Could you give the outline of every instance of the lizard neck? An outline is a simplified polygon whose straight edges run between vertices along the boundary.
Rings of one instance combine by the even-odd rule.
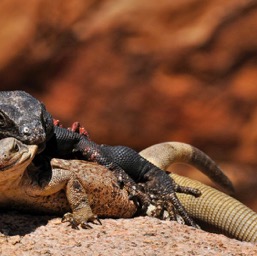
[[[23,166],[19,168],[18,169],[16,165],[15,167],[11,168],[6,171],[1,172],[0,175],[0,185],[1,189],[5,189],[12,188],[12,189],[20,184],[27,166]]]

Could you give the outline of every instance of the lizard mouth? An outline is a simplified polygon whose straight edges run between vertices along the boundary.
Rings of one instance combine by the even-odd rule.
[[[18,158],[12,159],[11,163],[9,164],[4,164],[4,165],[1,169],[0,167],[0,171],[5,171],[10,169],[15,166],[17,166],[18,169],[18,165],[20,165],[30,158],[30,154],[21,154],[23,155]]]
[[[27,147],[29,148],[25,151],[21,152],[18,156],[18,158],[16,154],[12,159],[9,159],[9,164],[4,163],[2,164],[0,165],[0,172],[12,169],[16,166],[17,169],[20,169],[23,164],[25,163],[28,165],[30,164],[33,159],[35,155],[37,150],[37,146],[36,145],[32,145]],[[2,168],[1,166],[2,165]]]

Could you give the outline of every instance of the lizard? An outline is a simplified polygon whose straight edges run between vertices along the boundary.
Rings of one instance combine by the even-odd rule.
[[[126,188],[120,188],[118,181],[114,174],[106,168],[95,163],[78,160],[72,160],[52,159],[51,164],[52,168],[47,170],[50,175],[40,176],[41,171],[32,162],[38,148],[36,145],[26,145],[12,137],[0,140],[0,208],[5,209],[12,209],[25,212],[32,212],[44,214],[64,215],[64,220],[70,222],[74,228],[80,225],[84,228],[90,227],[88,223],[98,221],[98,216],[103,217],[130,217],[136,213],[138,206],[130,199]]]
[[[132,200],[126,187],[120,188],[117,178],[114,173],[103,166],[90,162],[79,160],[51,159],[51,167],[47,171],[49,175],[40,175],[41,170],[31,162],[36,154],[38,147],[35,145],[26,145],[14,138],[9,137],[0,140],[0,208],[5,209],[12,209],[20,211],[60,215],[63,215],[63,220],[71,223],[72,227],[76,228],[80,225],[84,228],[90,228],[89,222],[93,222],[97,221],[100,223],[99,217],[127,218],[132,217],[140,213],[143,214],[142,209]],[[174,216],[172,207],[168,209],[168,214],[173,220]]]
[[[138,205],[133,202],[130,198],[127,190],[119,186],[116,176],[110,171],[104,167],[97,164],[80,160],[51,159],[52,169],[49,170],[51,174],[48,179],[38,179],[38,175],[37,168],[31,164],[33,158],[36,153],[37,146],[33,145],[26,145],[13,138],[0,139],[0,208],[20,210],[20,211],[52,214],[63,216],[63,221],[69,221],[75,229],[79,224],[84,228],[90,228],[88,221],[94,221],[101,217],[130,218],[137,215],[138,211]],[[204,184],[175,174],[171,174],[174,179],[180,184],[189,185],[197,188],[201,190],[202,196],[198,198],[188,195],[177,193],[179,198],[190,214],[197,221],[204,221],[216,227],[223,233],[231,237],[244,241],[257,242],[257,214],[233,198]],[[140,153],[150,160],[164,169],[171,163],[180,162],[185,162],[191,164],[188,160],[192,157],[188,156],[181,158],[181,152],[171,147],[163,153],[159,153],[161,144],[152,146],[151,150],[146,149]],[[156,215],[154,210],[148,209],[147,214],[160,218],[160,215]],[[157,151],[158,157],[151,155],[153,151]],[[142,186],[147,189],[147,182]],[[240,217],[248,216],[248,220]],[[164,204],[169,202],[162,201],[166,211]],[[231,207],[235,204],[235,208]]]
[[[177,185],[174,180],[159,168],[148,161],[131,148],[123,146],[110,146],[96,143],[88,139],[88,137],[61,127],[54,126],[52,116],[46,109],[43,103],[39,101],[29,94],[23,91],[0,91],[0,138],[13,137],[29,145],[33,144],[38,145],[39,156],[57,157],[78,158],[98,163],[113,171],[122,183],[127,183],[127,187],[130,187],[131,193],[136,198],[138,198],[143,209],[148,203],[148,199],[142,194],[137,186],[136,182],[151,180],[154,184],[158,184],[160,195],[165,196],[167,200],[171,201],[187,224],[193,226],[197,226],[185,210],[183,206],[179,201],[176,195],[177,191],[198,196],[200,195],[199,191],[191,188]],[[220,170],[219,175],[224,177],[228,189],[233,190],[233,186],[227,177]],[[46,163],[45,157],[43,161],[40,157],[36,157],[39,161],[34,160],[34,163]],[[155,186],[153,189],[156,195]]]
[[[224,193],[202,183],[198,181],[173,173],[169,175],[180,185],[193,187],[199,189],[201,192],[201,196],[197,198],[179,193],[176,194],[187,211],[196,221],[201,227],[207,224],[207,230],[211,229],[219,233],[222,233],[228,236],[242,241],[257,242],[257,213],[252,210],[234,198]],[[140,154],[141,155],[160,168],[166,170],[172,163],[180,162],[192,164],[190,158],[190,154],[178,154],[174,148],[176,142],[167,142],[161,143],[149,147],[141,151]],[[203,166],[193,163],[193,166],[202,168]],[[145,188],[147,190],[147,183]]]

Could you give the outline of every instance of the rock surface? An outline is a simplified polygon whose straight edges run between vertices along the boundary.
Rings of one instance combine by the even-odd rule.
[[[140,217],[132,219],[120,219],[116,220],[108,219],[102,221],[102,225],[93,225],[93,229],[85,230],[74,230],[65,223],[61,223],[61,218],[54,218],[38,216],[22,215],[12,213],[0,215],[1,232],[6,234],[0,236],[0,252],[1,256],[17,255],[33,255],[64,256],[86,255],[93,256],[126,255],[130,256],[137,255],[146,255],[153,256],[162,255],[166,256],[171,255],[181,256],[188,255],[215,256],[219,255],[228,256],[252,256],[257,255],[257,245],[230,239],[222,235],[212,234],[173,222],[159,220],[147,217]]]

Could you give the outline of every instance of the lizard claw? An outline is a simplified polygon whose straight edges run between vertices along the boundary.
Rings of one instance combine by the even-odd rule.
[[[62,127],[62,122],[61,124],[60,120],[56,119],[53,119],[53,125],[58,127]]]
[[[89,221],[85,221],[80,224],[82,228],[86,229],[90,229],[94,228],[90,225],[89,226]],[[102,225],[101,221],[100,220],[97,216],[94,216],[94,219],[90,220],[91,223],[97,225],[97,224]]]
[[[100,220],[97,216],[95,216],[95,220],[92,221],[93,224],[99,224],[99,225],[102,225],[102,223]],[[95,222],[95,221],[97,221]],[[97,222],[97,223],[96,222]]]
[[[72,126],[67,128],[69,130],[73,132],[78,133],[81,135],[85,136],[88,140],[89,138],[89,134],[87,130],[82,126],[81,126],[79,122],[76,122],[72,123]]]
[[[178,185],[176,182],[175,185],[175,192],[179,193],[183,193],[191,195],[195,197],[197,197],[201,196],[201,191],[198,189],[184,186]]]
[[[130,200],[134,200],[133,201],[137,207],[138,211],[138,213],[145,213],[150,203],[150,199],[148,195],[144,193],[142,187],[129,177],[127,173],[121,169],[114,169],[114,173],[117,179],[118,184],[121,189],[124,188],[127,190],[128,194]]]
[[[77,229],[78,231],[79,227],[78,228],[79,224],[78,222],[77,224],[77,220],[76,222],[72,214],[73,213],[66,213],[62,218],[62,222],[69,222],[69,227],[70,225],[73,229]]]
[[[88,222],[83,222],[82,224],[81,222],[81,227],[84,229],[92,229],[94,228],[90,225],[89,224]]]
[[[163,220],[173,220],[178,222],[182,224],[185,224],[184,220],[179,220],[179,216],[176,216],[174,209],[172,208],[168,210],[167,208],[168,208],[166,204],[165,206],[165,201],[157,200],[157,197],[155,201],[152,196],[151,198],[152,200],[150,205],[149,205],[147,210],[146,213],[149,216],[157,218]]]
[[[93,224],[98,224],[102,225],[101,221],[100,220],[97,216],[98,215],[91,216],[91,217],[87,219],[88,218],[81,218],[81,216],[80,215],[78,219],[78,216],[74,215],[74,213],[67,213],[63,215],[62,222],[69,222],[69,226],[70,226],[74,229],[79,229],[79,225],[84,229],[90,229],[94,228],[88,223],[90,222]]]
[[[155,209],[148,209],[148,215],[150,211],[151,216],[157,217],[161,219],[165,219],[169,218],[171,220],[175,220],[181,222],[181,218],[183,223],[196,228],[200,228],[189,215],[181,203],[176,195],[176,192],[184,193],[189,194],[195,196],[199,196],[202,194],[199,190],[187,187],[180,186],[168,175],[164,172],[156,169],[149,171],[145,176],[147,181],[144,183],[140,183],[143,187],[146,194],[148,194],[151,199],[151,204],[155,206]]]
[[[127,189],[127,190],[129,194],[129,199],[132,200],[137,207],[138,211],[138,213],[142,214],[146,212],[150,203],[150,200],[148,195],[142,192],[140,188],[138,186],[134,186],[130,188],[132,189]]]
[[[167,196],[159,197],[155,195],[151,195],[151,203],[148,207],[146,214],[149,216],[161,219],[162,220],[172,220],[184,225],[186,224],[185,219],[181,216],[173,205],[172,201],[169,197],[167,194]],[[199,229],[201,228],[196,224],[194,224],[190,225],[195,227]]]

